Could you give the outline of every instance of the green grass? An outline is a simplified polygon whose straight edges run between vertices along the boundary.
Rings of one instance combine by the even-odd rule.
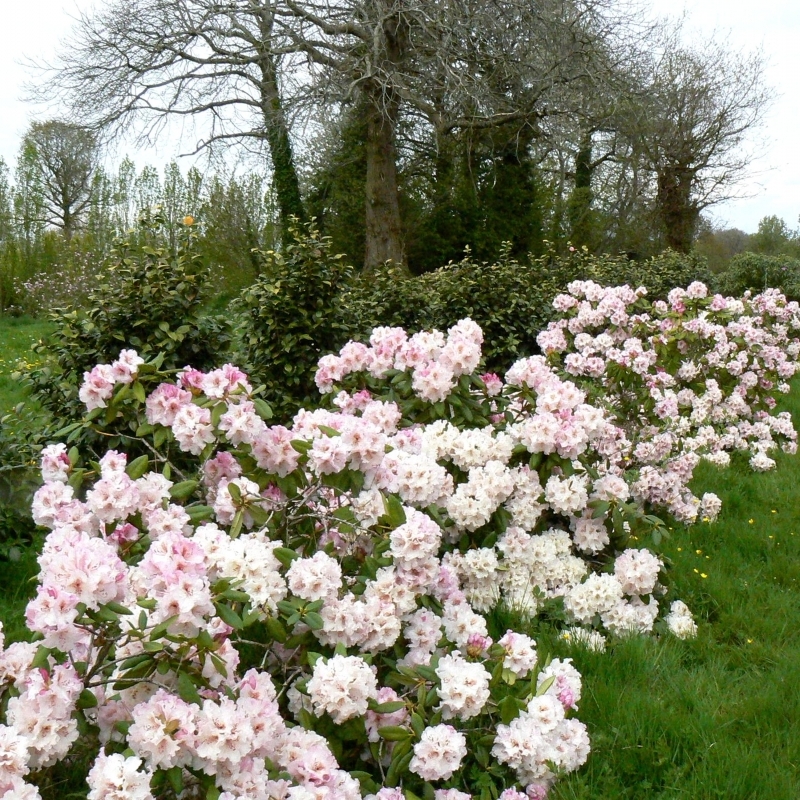
[[[660,549],[671,565],[669,598],[683,599],[694,611],[700,631],[696,641],[637,638],[611,643],[605,655],[574,649],[570,654],[584,678],[584,694],[578,715],[589,727],[593,750],[585,768],[559,783],[551,794],[552,800],[676,800],[683,798],[694,800],[798,800],[800,796],[800,581],[800,506],[795,502],[800,479],[800,458],[781,454],[776,471],[754,475],[742,461],[721,472],[707,465],[699,469],[694,489],[715,492],[723,499],[723,511],[717,523],[676,529]],[[796,391],[786,408],[800,421],[800,400]]]
[[[29,364],[33,356],[31,348],[34,343],[53,329],[49,322],[26,317],[16,318],[0,314],[0,416],[9,411],[26,396],[24,387],[11,377],[20,360]]]

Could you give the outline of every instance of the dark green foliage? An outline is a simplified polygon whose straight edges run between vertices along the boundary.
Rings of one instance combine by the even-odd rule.
[[[319,396],[314,380],[317,363],[322,355],[338,350],[352,336],[352,331],[338,313],[338,295],[351,278],[353,270],[342,256],[332,254],[330,239],[321,235],[313,222],[301,227],[295,222],[282,252],[269,251],[262,253],[264,265],[261,277],[242,293],[237,303],[242,325],[242,363],[255,383],[265,384],[268,400],[280,417],[294,413],[301,405],[316,404]]]
[[[445,331],[464,317],[470,317],[484,329],[483,351],[487,369],[504,371],[514,360],[537,351],[535,337],[548,320],[555,284],[542,260],[524,263],[513,259],[506,248],[497,263],[479,263],[468,257],[420,276],[411,276],[392,266],[383,267],[361,277],[347,294],[343,295],[341,312],[349,327],[366,337],[371,329],[380,325],[401,326],[413,332],[433,328]]]
[[[587,132],[584,136],[575,158],[575,169],[574,186],[568,202],[568,213],[570,225],[570,238],[573,244],[578,247],[585,247],[593,251],[596,245],[596,215],[592,207],[593,198],[592,183],[592,152],[593,148],[591,132]]]
[[[570,253],[555,261],[551,267],[560,287],[565,287],[571,280],[592,280],[602,285],[611,286],[628,285],[634,288],[646,286],[649,299],[663,299],[674,287],[685,287],[696,280],[711,285],[713,278],[703,257],[695,254],[684,254],[668,250],[645,260],[630,259],[623,255],[592,255],[586,249]]]
[[[503,250],[515,258],[524,258],[529,253],[538,253],[542,252],[543,216],[539,186],[529,155],[509,146],[505,151],[492,160],[492,169],[479,194],[479,204],[481,208],[481,227],[476,233],[476,240],[473,246],[477,258],[490,260],[498,258]]]
[[[663,298],[674,286],[685,286],[696,280],[709,281],[710,277],[703,258],[682,255],[669,251],[646,261],[632,261],[623,256],[595,256],[582,249],[560,256],[553,254],[520,260],[513,257],[507,244],[496,263],[480,263],[469,257],[419,276],[411,276],[395,266],[382,267],[358,278],[341,300],[341,315],[347,327],[365,337],[373,327],[381,325],[401,326],[411,331],[434,328],[445,331],[463,317],[470,317],[483,328],[485,339],[483,349],[487,369],[503,373],[516,359],[538,352],[536,337],[553,316],[552,300],[572,280],[593,280],[605,285],[647,286],[650,298]]]
[[[195,236],[190,225],[185,226],[172,252],[164,243],[161,235],[162,221],[156,216],[143,218],[137,244],[127,240],[119,243],[97,288],[90,296],[87,310],[56,310],[49,316],[57,329],[33,349],[42,361],[23,376],[31,385],[35,399],[58,420],[65,424],[80,418],[84,410],[78,399],[78,392],[84,373],[99,363],[111,363],[125,347],[135,349],[145,358],[164,353],[164,369],[180,368],[188,364],[200,369],[216,366],[226,352],[229,339],[224,318],[204,316],[202,309],[209,288],[206,270],[195,250]]]
[[[659,254],[643,261],[630,260],[623,257],[600,256],[591,258],[586,277],[605,285],[618,285],[627,284],[634,288],[644,285],[648,290],[648,298],[653,299],[665,299],[670,290],[677,287],[685,287],[696,280],[710,285],[713,278],[703,257],[693,254],[683,254],[669,249]]]
[[[786,255],[765,255],[749,252],[745,252],[733,257],[726,271],[719,276],[717,287],[720,292],[726,295],[739,296],[746,291],[760,292],[767,288],[778,288],[791,300],[800,300],[800,260]]]
[[[321,232],[331,240],[331,252],[345,254],[350,263],[363,265],[365,250],[365,211],[364,188],[366,181],[366,148],[365,144],[367,125],[364,110],[357,106],[346,114],[336,140],[336,144],[325,160],[324,164],[312,178],[312,186],[307,204],[311,217],[315,219]]]
[[[790,256],[797,258],[800,254],[800,234],[795,230],[791,230],[783,219],[775,215],[763,217],[759,222],[758,231],[749,237],[747,250],[757,253],[770,256]]]

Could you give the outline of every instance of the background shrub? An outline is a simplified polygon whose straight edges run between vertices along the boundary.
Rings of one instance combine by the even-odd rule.
[[[313,222],[305,226],[293,225],[282,253],[270,250],[261,253],[262,273],[255,283],[243,291],[234,305],[238,313],[241,353],[238,361],[255,383],[266,385],[268,401],[281,417],[291,415],[304,404],[316,404],[320,395],[313,380],[318,360],[324,354],[338,350],[352,335],[347,321],[340,316],[339,293],[352,280],[353,270],[340,255],[331,254],[331,238],[322,236]]]
[[[518,358],[539,352],[535,337],[553,317],[552,299],[572,281],[591,279],[608,286],[626,284],[647,286],[650,299],[664,298],[674,286],[685,286],[695,280],[710,281],[711,276],[704,258],[669,251],[645,261],[632,261],[624,255],[595,256],[584,250],[574,250],[564,255],[550,253],[520,261],[510,255],[510,246],[506,246],[496,263],[476,262],[468,254],[460,261],[419,276],[412,276],[397,266],[390,264],[360,275],[340,297],[341,315],[349,329],[365,337],[372,328],[382,325],[400,326],[412,331],[434,328],[445,331],[465,316],[472,318],[484,331],[484,354],[487,370],[503,371]]]
[[[162,352],[164,369],[177,369],[189,364],[202,369],[218,363],[225,357],[230,342],[229,327],[223,316],[211,316],[204,313],[203,306],[210,289],[207,271],[195,249],[195,235],[190,225],[185,225],[173,248],[167,245],[162,234],[163,220],[157,215],[144,215],[133,237],[118,242],[98,285],[88,298],[88,308],[55,310],[49,317],[57,329],[34,348],[40,362],[22,376],[31,386],[34,399],[62,426],[80,418],[84,410],[78,399],[78,390],[84,374],[96,364],[111,362],[124,348],[134,348],[146,358]]]
[[[787,255],[768,255],[746,252],[733,256],[727,270],[718,277],[717,288],[724,295],[740,296],[746,291],[760,292],[767,288],[778,288],[791,300],[800,300],[800,260]]]

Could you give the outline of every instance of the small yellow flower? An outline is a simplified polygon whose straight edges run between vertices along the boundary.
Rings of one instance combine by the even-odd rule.
[[[699,573],[699,570],[695,568],[693,571],[696,573]]]
[[[195,220],[193,216],[189,215],[188,215],[183,218],[183,224],[187,226],[191,226],[194,224]]]
[[[774,537],[773,535],[769,535],[768,537],[769,539],[773,539]]]
[[[773,510],[775,509],[771,510],[771,514],[772,512],[773,514],[777,513],[777,510]]]
[[[700,577],[704,579],[708,577],[709,576],[705,573],[700,573]]]
[[[749,638],[747,639],[747,643],[753,643],[753,640]]]
[[[680,547],[678,547],[677,550],[678,552],[682,552],[682,548]]]
[[[753,524],[754,522],[754,518],[753,520],[752,518],[748,520],[749,524]]]
[[[699,555],[702,554],[702,550],[700,549],[696,549],[695,553]]]

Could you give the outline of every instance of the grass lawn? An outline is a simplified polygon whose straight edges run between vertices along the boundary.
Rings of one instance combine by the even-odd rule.
[[[48,322],[27,317],[17,318],[0,315],[0,416],[8,412],[25,397],[25,389],[12,379],[11,374],[16,368],[18,361],[32,358],[31,346],[39,339],[52,330],[52,325]]]

